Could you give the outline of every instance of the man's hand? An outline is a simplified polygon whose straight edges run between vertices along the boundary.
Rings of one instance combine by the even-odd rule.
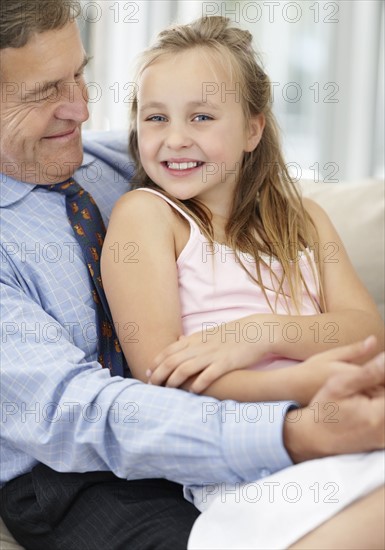
[[[309,405],[314,399],[315,394],[319,391],[332,376],[343,372],[354,371],[362,368],[361,365],[374,355],[377,345],[377,339],[373,336],[369,336],[365,340],[331,349],[314,355],[297,365],[291,368],[293,387],[292,399],[296,401],[304,407]]]
[[[333,375],[316,394],[308,406],[302,409],[288,411],[284,429],[284,442],[289,454],[295,463],[324,456],[369,451],[385,447],[385,355],[382,353],[358,369],[352,369]]]

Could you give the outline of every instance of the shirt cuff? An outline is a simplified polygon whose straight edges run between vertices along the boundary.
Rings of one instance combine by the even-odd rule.
[[[229,401],[223,401],[221,415],[223,430],[224,455],[227,459],[229,467],[235,473],[232,481],[251,482],[293,465],[292,461],[284,446],[283,439],[283,428],[286,415],[289,410],[298,407],[298,403],[292,402],[240,403]]]

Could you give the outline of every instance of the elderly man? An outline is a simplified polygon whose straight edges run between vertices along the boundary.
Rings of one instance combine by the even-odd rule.
[[[294,403],[280,403],[263,407],[257,423],[250,422],[244,404],[224,403],[178,390],[148,386],[129,377],[98,281],[98,247],[114,201],[129,188],[131,166],[120,144],[90,144],[83,164],[81,124],[88,119],[87,96],[83,74],[87,60],[76,23],[77,5],[71,0],[1,0],[1,191],[2,245],[1,284],[2,345],[1,516],[18,542],[29,549],[185,548],[198,511],[183,496],[181,484],[191,484],[252,481],[305,460],[336,453],[364,451],[383,448],[383,392],[370,392],[381,385],[384,366],[373,360],[360,370],[321,390],[320,398],[338,402],[339,423],[322,423],[324,411],[316,424],[312,408],[306,408],[297,422]],[[354,359],[362,353],[362,344],[325,354],[325,361]],[[103,218],[92,226],[97,238],[94,245],[85,224],[100,217],[94,199],[99,207]],[[225,414],[236,405],[240,414]],[[82,221],[70,221],[80,211]]]

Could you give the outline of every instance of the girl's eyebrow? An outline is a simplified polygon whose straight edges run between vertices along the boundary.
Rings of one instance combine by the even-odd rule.
[[[198,101],[193,101],[188,103],[189,108],[190,107],[199,108],[208,108],[216,110],[218,110],[221,108],[218,105],[209,101],[200,100]]]
[[[148,109],[161,109],[159,110],[165,109],[166,105],[164,103],[158,102],[149,102],[142,105],[138,102],[139,107],[139,111],[141,111],[141,112]]]

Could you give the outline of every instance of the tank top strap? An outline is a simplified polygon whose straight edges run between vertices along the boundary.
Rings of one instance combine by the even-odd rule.
[[[177,205],[170,199],[160,192],[154,189],[150,188],[139,188],[135,190],[148,192],[156,195],[163,199],[166,202],[174,209],[184,217],[189,223],[191,227],[194,231],[198,231],[198,233],[201,233],[199,228],[196,222],[185,212]]]

